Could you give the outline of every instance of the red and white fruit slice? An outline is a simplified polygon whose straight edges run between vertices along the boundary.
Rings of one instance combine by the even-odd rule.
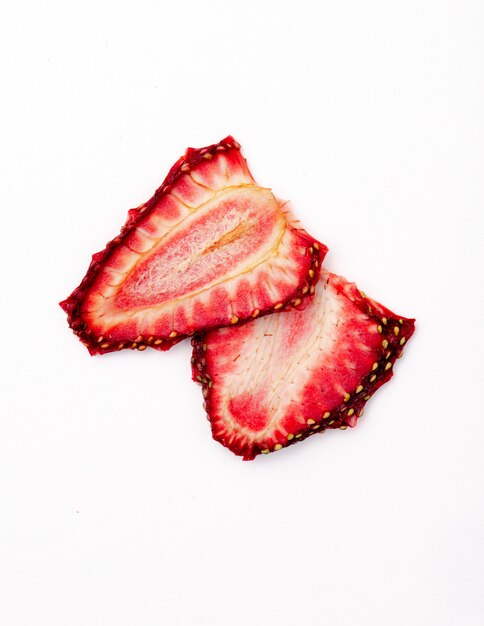
[[[237,323],[291,306],[299,306],[306,295],[312,295],[327,248],[313,239],[293,221],[285,204],[274,197],[271,191],[255,183],[240,152],[240,147],[230,135],[220,143],[201,149],[189,149],[172,168],[162,185],[148,202],[131,211],[120,235],[107,244],[105,250],[94,255],[87,273],[80,285],[61,305],[67,313],[70,326],[93,354],[128,348],[143,350],[148,346],[165,350],[185,337],[204,330]]]
[[[294,310],[270,316],[236,328],[222,328],[193,339],[194,351],[192,360],[193,378],[202,383],[207,412],[215,439],[246,460],[252,459],[259,454],[278,450],[328,428],[344,428],[355,425],[366,403],[379,387],[392,377],[394,363],[414,331],[414,320],[402,318],[360,292],[355,285],[340,277],[322,270],[314,298],[302,311]]]

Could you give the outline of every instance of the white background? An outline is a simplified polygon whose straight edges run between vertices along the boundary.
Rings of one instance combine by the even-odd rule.
[[[1,230],[0,617],[1,626],[209,626],[259,624],[351,626],[476,626],[484,623],[483,576],[484,551],[482,357],[483,350],[484,52],[484,4],[478,1],[227,2],[14,2],[1,10],[0,185]],[[356,429],[317,436],[288,450],[245,464],[211,439],[199,388],[190,381],[190,345],[185,342],[166,354],[150,351],[91,358],[69,330],[58,303],[80,282],[92,254],[118,233],[128,209],[147,200],[186,147],[210,144],[230,133],[240,142],[257,180],[291,201],[306,228],[330,247],[327,265],[400,314],[418,318],[418,330],[395,369],[396,377],[373,398]]]

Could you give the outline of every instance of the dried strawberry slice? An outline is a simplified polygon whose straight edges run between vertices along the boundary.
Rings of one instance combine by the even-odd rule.
[[[269,189],[262,188],[255,183],[240,152],[240,146],[229,136],[221,142],[201,149],[188,149],[172,168],[164,182],[151,199],[140,207],[129,211],[128,219],[119,236],[112,240],[103,251],[94,255],[88,271],[80,286],[60,305],[67,313],[70,326],[93,354],[128,348],[143,350],[148,346],[164,350],[194,332],[239,322],[289,306],[298,306],[305,295],[312,292],[319,276],[319,267],[327,248],[313,239],[293,221],[285,204],[275,198]]]
[[[394,361],[401,355],[404,345],[414,332],[414,320],[401,318],[365,295],[343,278],[322,270],[314,299],[308,303],[304,311],[294,310],[270,316],[236,328],[223,328],[192,339],[194,350],[192,361],[193,378],[202,383],[206,409],[215,439],[246,460],[252,459],[259,454],[278,450],[328,428],[354,427],[365,404],[380,386],[392,377]]]

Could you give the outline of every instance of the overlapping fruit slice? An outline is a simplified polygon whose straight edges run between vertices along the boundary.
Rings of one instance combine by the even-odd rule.
[[[148,346],[165,350],[184,337],[198,331],[231,324],[264,315],[289,305],[298,306],[305,295],[314,290],[326,248],[314,240],[293,221],[285,204],[274,197],[271,191],[255,183],[240,152],[240,147],[230,135],[220,143],[201,149],[189,149],[172,168],[164,182],[151,199],[137,209],[132,209],[120,234],[95,256],[82,283],[61,305],[67,313],[70,326],[93,354],[128,348],[143,350]]]
[[[395,361],[414,331],[414,320],[402,318],[360,292],[355,285],[340,277],[322,270],[314,298],[302,311],[294,310],[270,316],[236,328],[222,328],[193,339],[194,350],[192,360],[193,378],[201,383],[214,438],[247,461],[259,454],[281,449],[327,428],[344,428],[355,425],[366,403],[379,387],[391,378]]]

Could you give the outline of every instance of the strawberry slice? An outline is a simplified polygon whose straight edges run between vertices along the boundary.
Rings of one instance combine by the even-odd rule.
[[[200,149],[188,149],[172,168],[164,182],[151,199],[137,209],[130,210],[127,221],[120,234],[95,255],[83,281],[61,305],[68,315],[69,325],[93,354],[128,348],[142,350],[149,346],[164,350],[193,333],[254,318],[288,306],[299,306],[305,295],[313,293],[319,274],[319,266],[328,248],[313,239],[293,220],[285,203],[275,198],[271,191],[255,183],[240,152],[240,145],[229,135],[222,142]]]
[[[366,296],[343,278],[322,270],[314,298],[303,310],[294,310],[267,317],[239,327],[214,330],[192,340],[194,348],[192,361],[193,379],[202,383],[206,409],[215,439],[248,461],[259,454],[278,450],[328,428],[353,427],[363,412],[363,407],[377,389],[392,377],[394,361],[401,355],[404,345],[414,332],[414,320],[401,318],[380,304]]]

